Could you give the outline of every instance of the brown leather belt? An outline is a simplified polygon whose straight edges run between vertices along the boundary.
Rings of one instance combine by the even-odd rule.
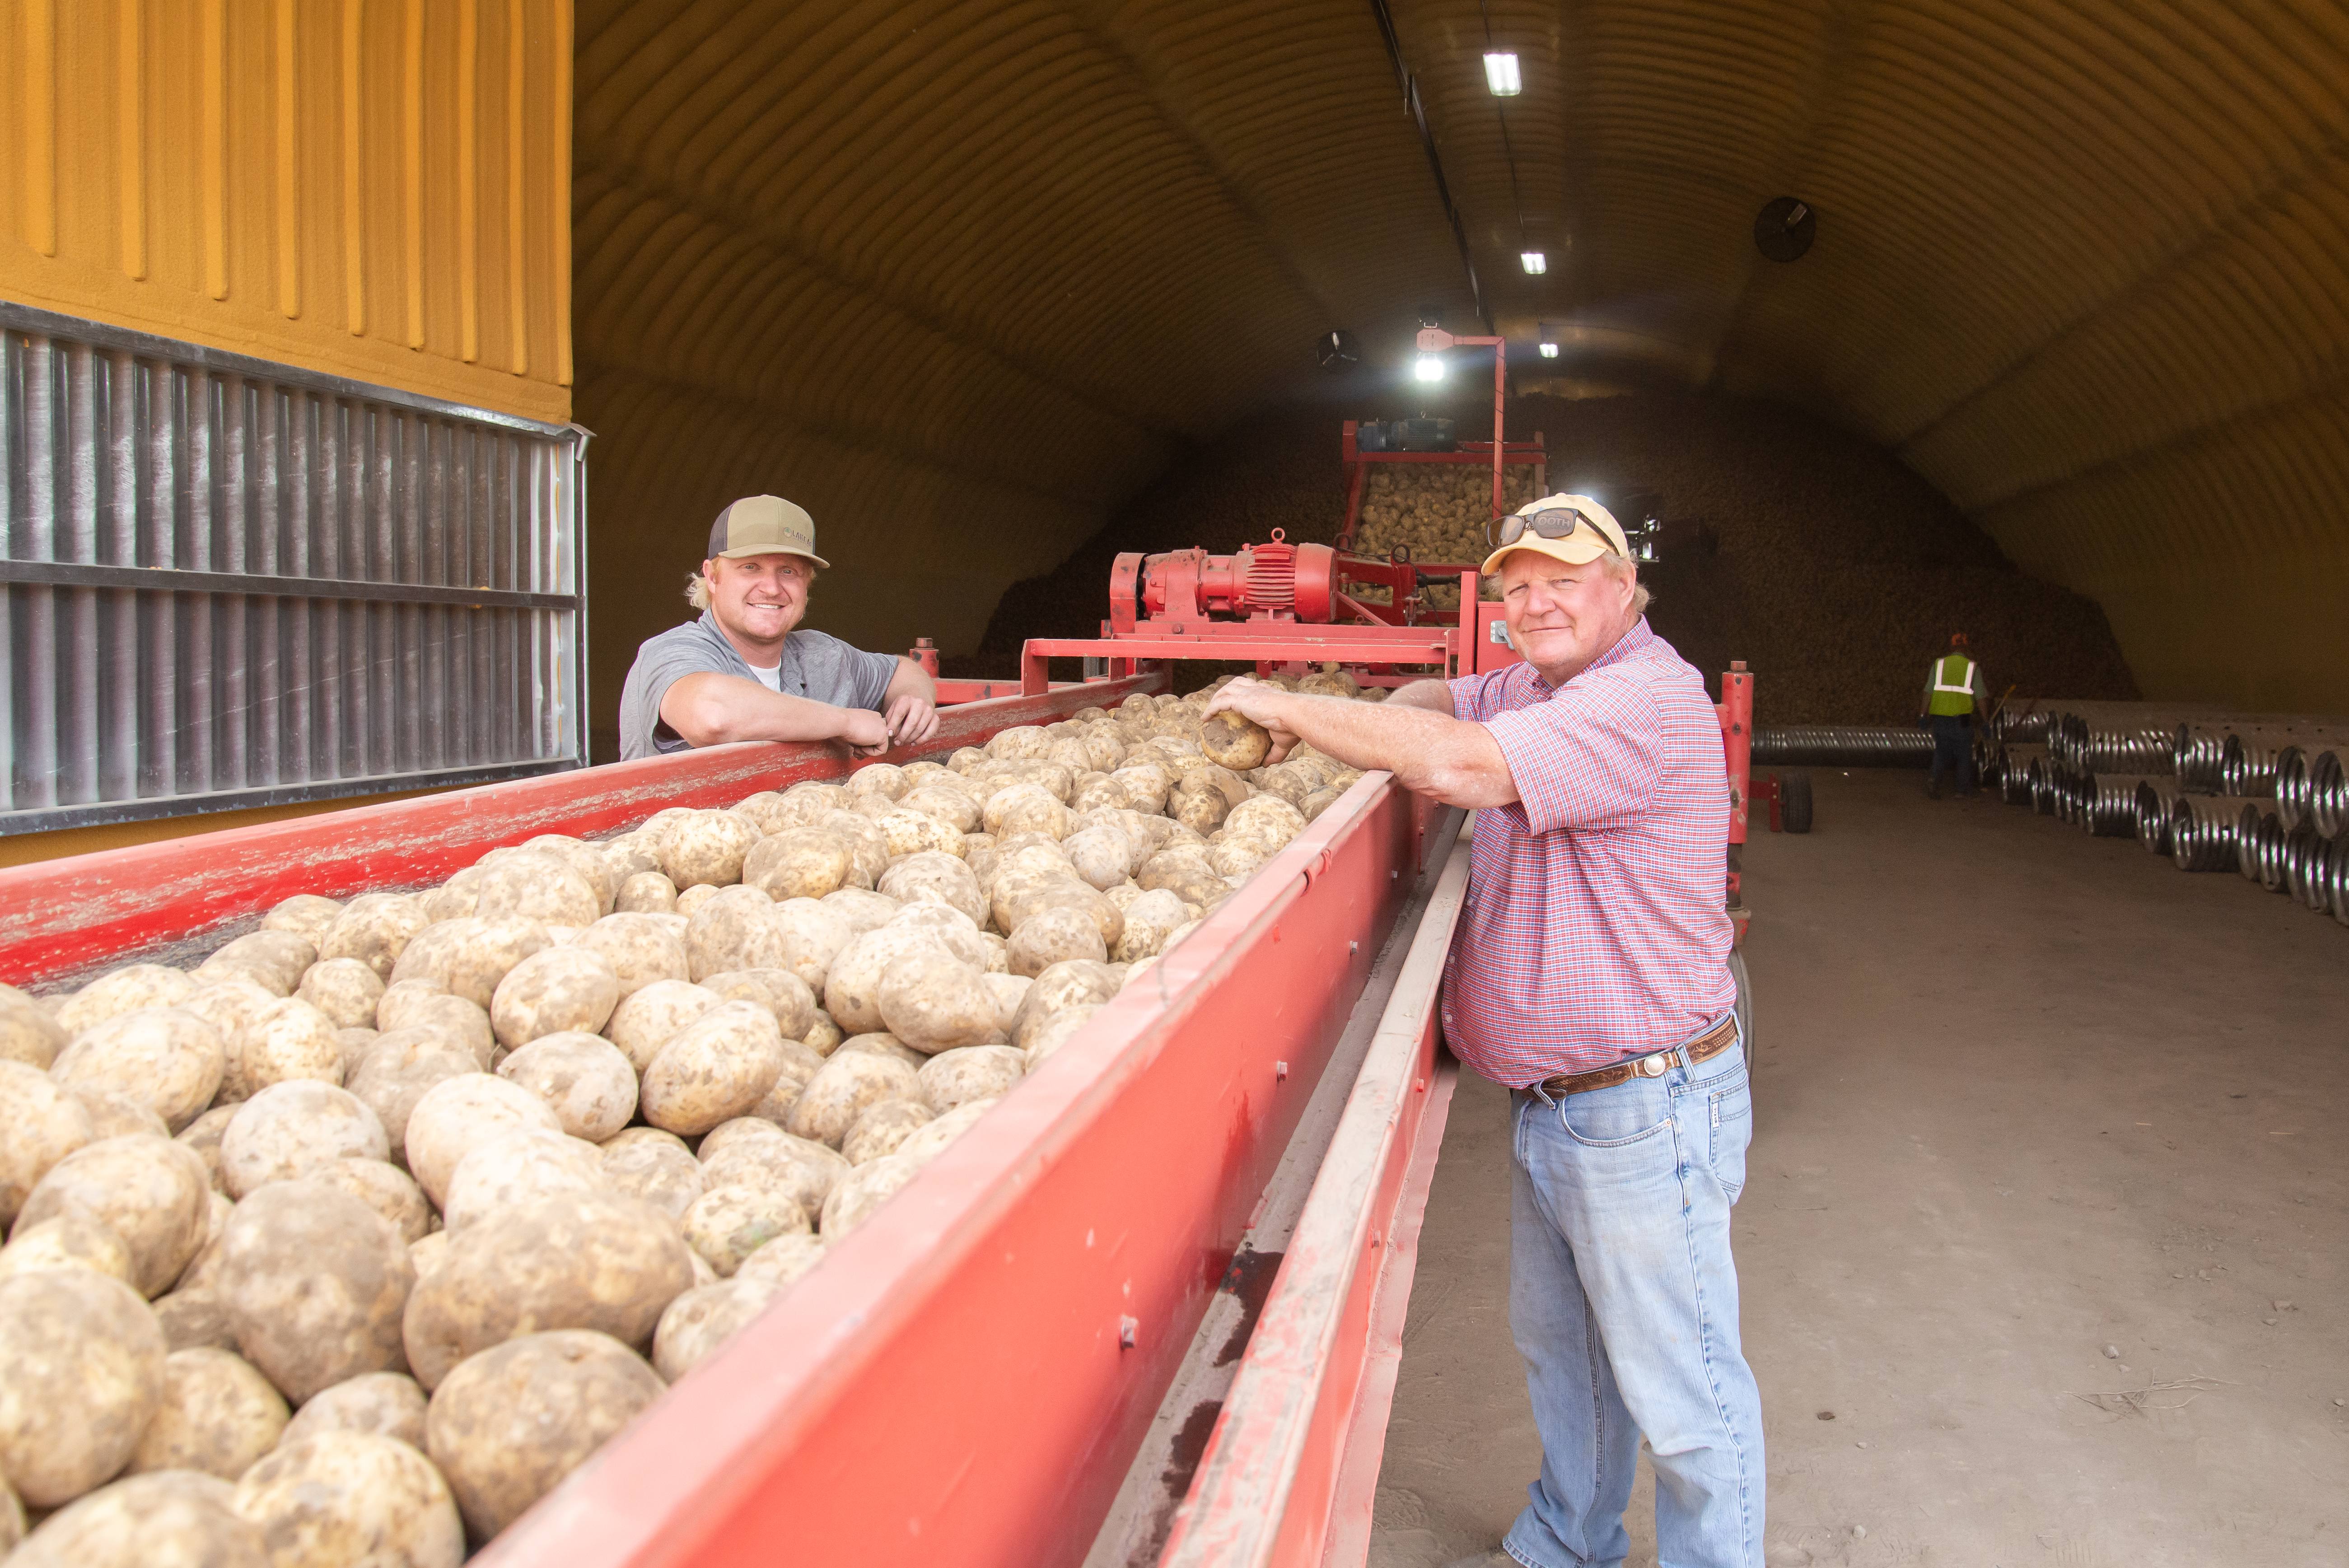
[[[1683,1049],[1691,1067],[1707,1060],[1729,1047],[1738,1038],[1733,1014],[1700,1037],[1670,1049],[1624,1060],[1613,1065],[1577,1074],[1557,1076],[1542,1081],[1537,1088],[1552,1099],[1608,1088],[1639,1078],[1660,1077],[1677,1063]]]

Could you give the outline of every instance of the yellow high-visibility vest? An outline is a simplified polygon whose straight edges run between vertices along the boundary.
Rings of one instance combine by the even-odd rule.
[[[1934,662],[1928,674],[1931,687],[1929,713],[1935,716],[1960,716],[1971,713],[1974,704],[1972,686],[1975,667],[1972,660],[1962,655],[1952,653]]]

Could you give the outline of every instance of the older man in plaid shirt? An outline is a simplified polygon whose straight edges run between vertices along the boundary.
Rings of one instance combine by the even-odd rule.
[[[1514,1179],[1511,1315],[1544,1451],[1541,1473],[1500,1550],[1467,1561],[1549,1568],[1621,1563],[1630,1549],[1622,1522],[1643,1434],[1655,1465],[1659,1563],[1668,1568],[1748,1568],[1762,1562],[1765,1480],[1759,1390],[1741,1347],[1729,1213],[1744,1184],[1752,1109],[1726,964],[1733,934],[1723,908],[1728,793],[1717,717],[1698,673],[1648,627],[1635,564],[1614,517],[1588,497],[1558,494],[1505,519],[1485,573],[1499,573],[1510,639],[1526,662],[1485,676],[1410,685],[1381,705],[1357,704],[1236,680],[1209,707],[1234,709],[1273,730],[1277,757],[1299,738],[1355,767],[1389,769],[1408,787],[1479,810],[1467,909],[1447,967],[1442,1010],[1447,1041],[1467,1066],[1512,1089]]]

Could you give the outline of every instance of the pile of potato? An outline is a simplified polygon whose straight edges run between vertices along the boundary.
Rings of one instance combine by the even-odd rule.
[[[493,1535],[806,1273],[1360,777],[1310,751],[1266,769],[1264,732],[1222,716],[1202,727],[1206,691],[999,733],[985,748],[752,796],[728,810],[669,810],[604,843],[551,835],[497,850],[426,892],[290,898],[191,970],[134,963],[64,995],[0,997],[0,1546],[13,1568],[154,1562],[447,1564]],[[1357,697],[1342,674],[1282,684]]]
[[[1424,564],[1475,565],[1489,552],[1487,529],[1492,518],[1491,469],[1480,466],[1373,464],[1366,478],[1355,547],[1360,553],[1386,558],[1398,546],[1408,546],[1413,561]],[[1504,507],[1511,511],[1537,498],[1531,467],[1512,464],[1504,468]],[[1448,585],[1423,590],[1435,608],[1458,610],[1458,589]]]

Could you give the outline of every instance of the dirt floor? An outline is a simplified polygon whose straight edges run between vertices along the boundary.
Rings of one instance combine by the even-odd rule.
[[[2098,840],[1994,799],[1926,801],[1912,772],[1816,770],[1817,829],[1806,838],[1758,836],[1747,855],[1757,1034],[1757,1132],[1735,1226],[1746,1341],[1768,1412],[1769,1564],[2316,1565],[2349,1563],[2349,1174],[2340,1134],[2349,1109],[2349,932],[2230,873],[2186,876],[2126,841]],[[1495,1545],[1519,1508],[1538,1452],[1506,1319],[1508,1160],[1505,1093],[1464,1075],[1433,1188],[1379,1496],[1373,1568],[1421,1568]],[[1630,1522],[1633,1564],[1653,1563],[1652,1493],[1644,1471]]]

